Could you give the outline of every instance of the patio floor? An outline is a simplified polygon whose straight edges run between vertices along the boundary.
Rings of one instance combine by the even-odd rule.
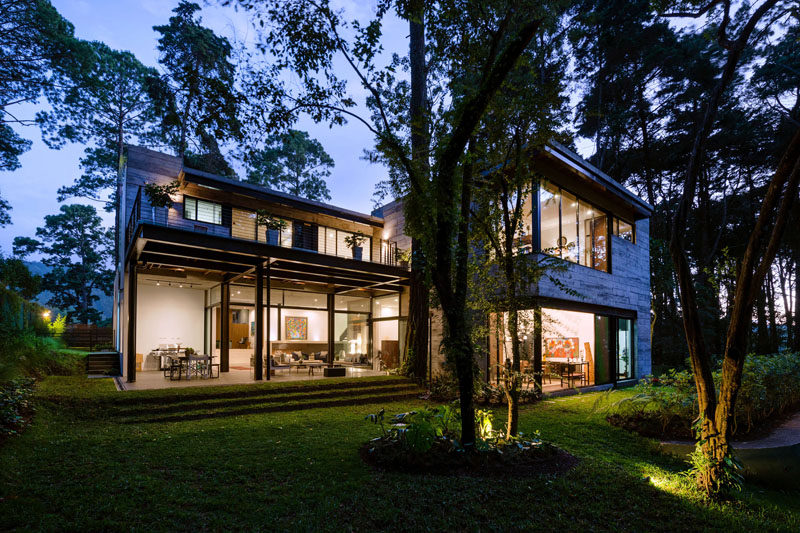
[[[253,379],[252,370],[244,370],[232,369],[228,372],[221,372],[219,378],[211,379],[203,379],[195,378],[172,381],[165,377],[161,371],[139,371],[136,375],[136,381],[132,383],[125,382],[123,378],[118,381],[124,390],[144,390],[177,388],[199,386],[214,386],[265,383],[266,380],[257,382]],[[271,378],[271,382],[307,381],[325,378],[321,369],[315,370],[314,375],[309,375],[307,369],[289,370],[279,370]],[[387,375],[387,372],[361,368],[346,367],[346,377],[351,378]]]

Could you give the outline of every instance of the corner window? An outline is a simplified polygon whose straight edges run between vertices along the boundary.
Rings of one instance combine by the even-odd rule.
[[[607,216],[603,211],[572,194],[548,182],[543,182],[539,192],[540,240],[542,252],[601,271],[608,271],[607,255],[608,251],[607,234]]]
[[[613,223],[613,234],[618,237],[631,243],[635,243],[635,225],[618,218],[614,216]]]
[[[198,199],[185,197],[184,200],[184,218],[191,220],[219,225],[222,225],[222,208],[221,204]]]

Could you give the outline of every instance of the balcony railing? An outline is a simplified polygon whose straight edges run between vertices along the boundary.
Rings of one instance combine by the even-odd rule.
[[[319,242],[328,231],[340,231],[319,225],[317,235],[317,243],[312,242],[313,239],[286,237],[276,232],[261,230],[261,239],[257,238],[258,230],[254,226],[253,231],[232,230],[232,226],[226,225],[224,219],[222,225],[187,219],[182,215],[181,204],[177,204],[171,208],[154,207],[149,205],[147,198],[142,196],[142,188],[139,186],[126,227],[126,251],[130,245],[139,224],[146,223],[176,228],[240,240],[255,241],[273,245],[346,258],[395,266],[408,267],[397,260],[397,245],[395,241],[381,240],[377,243],[370,239],[369,245],[358,254],[353,254],[352,250],[338,246],[331,247],[329,242],[324,246]],[[372,245],[380,246],[378,250],[373,251]],[[227,221],[230,225],[237,222]]]

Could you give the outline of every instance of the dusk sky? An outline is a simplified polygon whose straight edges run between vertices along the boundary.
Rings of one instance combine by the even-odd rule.
[[[14,172],[0,172],[0,193],[12,206],[12,224],[0,230],[0,251],[10,255],[14,236],[33,236],[37,227],[43,224],[44,215],[58,213],[59,203],[55,200],[58,187],[72,183],[79,174],[79,160],[83,153],[84,146],[70,143],[58,151],[46,148],[36,127],[17,128],[22,136],[33,141],[31,149],[20,157],[22,167]],[[76,35],[82,39],[103,41],[112,48],[131,51],[145,64],[158,67],[157,34],[151,29],[155,25],[166,24],[178,0],[53,0],[54,5],[64,17],[74,24]],[[369,213],[373,207],[373,195],[376,183],[385,177],[385,168],[362,161],[363,150],[373,146],[373,138],[363,125],[354,122],[334,129],[305,120],[297,128],[309,131],[312,137],[317,138],[335,161],[335,167],[328,182],[334,205]],[[255,37],[245,13],[201,2],[203,24],[234,41],[251,43]],[[385,29],[387,38],[384,42],[387,54],[396,51],[402,54],[407,46],[405,25],[396,19],[389,21]],[[349,18],[367,19],[371,13],[371,3],[345,0],[336,3],[344,8]],[[16,106],[18,116],[30,118],[46,103],[42,101],[37,105]],[[113,216],[102,212],[102,203],[95,202],[108,224],[113,223]],[[83,199],[72,199],[67,202],[88,203]],[[361,88],[353,85],[354,93],[361,94]]]

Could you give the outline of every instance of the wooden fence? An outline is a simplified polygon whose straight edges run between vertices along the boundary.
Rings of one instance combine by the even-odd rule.
[[[90,324],[67,324],[62,338],[68,347],[75,347],[88,348],[90,351],[100,347],[108,347],[113,344],[113,329],[110,327],[100,327]]]

